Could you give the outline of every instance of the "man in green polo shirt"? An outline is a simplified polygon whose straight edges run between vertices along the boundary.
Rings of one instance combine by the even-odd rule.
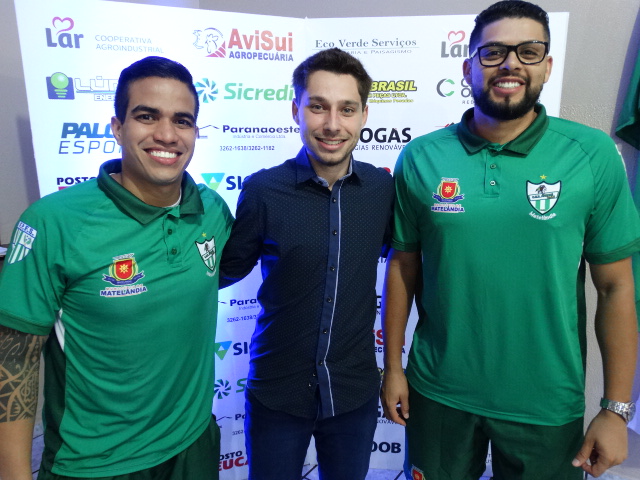
[[[97,178],[40,199],[23,214],[16,227],[0,279],[0,479],[31,480],[31,439],[37,400],[40,351],[44,343],[45,364],[44,451],[38,479],[104,478],[121,480],[184,479],[218,479],[219,429],[211,415],[219,256],[231,230],[232,216],[222,198],[203,185],[197,185],[185,170],[192,158],[197,134],[198,99],[189,71],[179,63],[160,57],[146,57],[123,70],[117,86],[112,131],[122,149],[122,159],[103,163]]]
[[[626,423],[634,413],[630,399],[637,344],[630,256],[640,249],[640,223],[630,195],[623,163],[608,135],[579,124],[547,116],[537,99],[552,70],[547,12],[526,1],[505,0],[492,5],[478,16],[470,41],[471,56],[464,61],[464,77],[472,89],[475,107],[465,113],[460,123],[412,141],[402,152],[395,169],[397,199],[392,256],[388,263],[383,302],[383,324],[386,352],[382,399],[386,417],[407,426],[407,477],[416,480],[463,480],[480,478],[484,470],[489,441],[495,480],[546,480],[581,479],[585,471],[597,476],[627,456]],[[604,365],[605,386],[601,410],[583,436],[585,335],[584,258],[587,262],[599,297],[595,321]],[[408,308],[415,292],[420,316],[404,376],[401,358]]]

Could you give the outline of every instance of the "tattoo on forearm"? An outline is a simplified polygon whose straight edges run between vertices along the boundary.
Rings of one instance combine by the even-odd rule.
[[[37,406],[40,358],[41,349],[46,337],[23,333],[0,325],[0,423],[31,418],[35,416]]]

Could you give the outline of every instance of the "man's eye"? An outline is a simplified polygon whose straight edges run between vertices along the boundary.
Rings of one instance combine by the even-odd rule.
[[[184,128],[191,128],[193,127],[193,123],[190,121],[186,119],[178,119],[176,122],[176,124]]]
[[[350,114],[348,115],[355,113],[355,109],[351,107],[346,107],[348,108],[343,109],[343,112],[346,114]]]
[[[150,114],[140,114],[135,118],[141,121],[148,122],[153,121],[154,119],[154,117]]]
[[[492,58],[500,57],[504,55],[504,49],[485,49],[484,53],[483,51],[483,56],[488,58]]]

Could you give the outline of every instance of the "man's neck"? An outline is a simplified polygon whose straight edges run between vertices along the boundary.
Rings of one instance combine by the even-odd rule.
[[[537,116],[535,110],[533,109],[523,116],[519,118],[511,120],[500,120],[487,116],[478,108],[474,108],[474,115],[470,120],[468,126],[471,132],[491,142],[503,145],[518,137],[523,132],[531,125]]]
[[[176,185],[156,186],[152,189],[145,190],[140,188],[135,184],[127,180],[127,178],[122,176],[121,172],[111,174],[112,178],[130,192],[143,202],[149,205],[159,207],[166,207],[174,205],[180,199],[181,193],[181,184]]]
[[[317,162],[311,155],[307,154],[310,164],[317,176],[322,178],[327,181],[329,190],[331,190],[336,181],[348,174],[351,161],[350,158],[347,160],[335,165],[327,165]]]

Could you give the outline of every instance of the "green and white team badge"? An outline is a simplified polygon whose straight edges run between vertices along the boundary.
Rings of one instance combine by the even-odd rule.
[[[31,250],[38,231],[19,220],[11,242],[10,252],[7,258],[8,264],[19,262],[29,254]]]
[[[215,238],[212,236],[210,239],[202,241],[203,242],[197,241],[195,243],[198,249],[200,255],[204,263],[211,272],[206,273],[211,276],[216,273],[216,253]]]
[[[536,215],[534,212],[530,212],[531,216],[538,219],[545,220],[555,217],[555,214],[549,214],[558,201],[561,191],[561,181],[551,184],[545,182],[535,183],[527,181],[526,185],[527,191],[527,197],[530,204],[540,215]],[[547,178],[544,175],[540,178]]]

